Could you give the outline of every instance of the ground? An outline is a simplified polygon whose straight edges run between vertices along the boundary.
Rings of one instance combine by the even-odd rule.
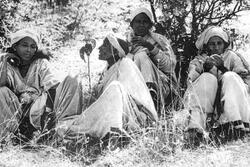
[[[195,150],[187,149],[182,149],[181,145],[177,145],[175,148],[157,144],[159,139],[152,140],[145,135],[145,137],[141,137],[138,141],[133,142],[125,148],[111,151],[107,150],[98,156],[96,161],[90,164],[86,164],[83,155],[79,154],[74,157],[66,155],[64,147],[56,148],[44,145],[20,146],[15,146],[9,145],[0,148],[0,167],[43,167],[48,166],[59,167],[76,167],[88,165],[91,166],[146,166],[174,166],[178,167],[191,166],[206,166],[210,167],[215,166],[248,166],[250,163],[250,141],[250,137],[247,137],[245,140],[241,141],[232,142],[222,146],[218,147],[211,145],[204,145]],[[94,36],[97,42],[97,46],[93,51],[90,58],[90,70],[91,82],[92,86],[98,79],[98,74],[102,71],[105,66],[105,62],[98,60],[98,47],[105,35],[107,35],[111,29],[119,34],[119,36],[123,36],[128,26],[127,22],[118,21],[124,16],[118,16],[109,13],[124,13],[124,15],[128,15],[127,11],[139,6],[146,5],[139,0],[125,0],[121,1],[117,0],[112,0],[112,2],[107,0],[100,4],[98,4],[99,1],[93,0],[92,2],[99,8],[105,7],[106,11],[100,10],[99,14],[102,15],[105,21],[104,27],[97,26],[99,22],[91,23],[92,31],[96,33]],[[66,44],[56,48],[52,48],[55,59],[52,60],[52,65],[58,73],[58,77],[63,78],[67,73],[71,73],[75,74],[80,73],[84,88],[87,92],[89,85],[87,64],[79,57],[79,50],[84,44],[82,40],[86,36],[82,35],[78,35],[72,40],[68,40],[70,44]],[[234,27],[243,34],[250,34],[250,25],[249,12],[244,12],[239,19],[231,21],[229,25]],[[240,52],[244,54],[250,63],[250,48],[249,43]],[[100,31],[96,31],[99,27]]]

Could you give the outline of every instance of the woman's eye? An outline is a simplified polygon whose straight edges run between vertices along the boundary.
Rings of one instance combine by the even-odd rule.
[[[214,41],[214,43],[210,43],[208,44],[209,46],[222,45],[223,43],[224,42],[219,42],[215,43]]]
[[[32,45],[30,46],[27,44],[21,44],[21,46],[26,48],[29,47],[32,49],[36,49],[36,45]]]
[[[23,47],[28,47],[28,45],[26,44],[22,44]]]
[[[36,49],[36,45],[31,45],[32,50],[33,49]]]
[[[149,21],[142,20],[139,20],[135,21],[135,23],[140,24],[147,24],[148,22]]]

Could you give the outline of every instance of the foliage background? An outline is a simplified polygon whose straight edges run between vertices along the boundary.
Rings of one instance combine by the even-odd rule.
[[[62,78],[68,73],[80,73],[84,88],[83,92],[88,96],[88,75],[87,64],[82,61],[79,56],[79,50],[84,44],[83,39],[91,37],[97,39],[97,46],[94,50],[90,58],[92,85],[98,80],[99,74],[105,66],[105,62],[98,60],[98,47],[101,43],[103,38],[110,32],[114,32],[119,36],[123,38],[128,26],[130,11],[139,6],[145,6],[150,8],[148,1],[132,0],[80,0],[68,1],[68,5],[57,5],[55,1],[51,4],[44,0],[2,0],[0,3],[0,48],[8,45],[7,37],[11,32],[24,27],[28,27],[36,29],[41,34],[42,42],[42,47],[47,48],[51,51],[54,56],[52,60],[52,64],[58,73],[58,77]],[[93,161],[92,157],[86,157],[84,151],[76,154],[65,154],[65,147],[55,148],[49,145],[28,147],[24,146],[14,146],[6,144],[4,147],[0,146],[0,166],[82,166],[86,165],[97,166],[231,166],[246,166],[250,163],[248,158],[250,155],[248,138],[244,141],[233,142],[219,148],[208,145],[203,146],[197,150],[182,150],[182,134],[179,132],[174,134],[178,140],[171,143],[168,139],[172,134],[159,129],[152,134],[146,133],[140,136],[137,140],[132,142],[126,149],[113,151],[107,150],[98,156],[98,160],[93,164],[87,164]],[[162,9],[160,0],[155,1],[157,18],[163,25],[168,26],[166,29],[174,47],[176,46],[176,53],[184,49],[182,44],[186,41],[179,37],[185,38],[191,32],[190,25],[183,22],[181,27],[179,24],[184,20],[191,23],[186,16],[190,16],[181,7],[186,7],[186,0],[182,1],[167,1],[175,4]],[[239,19],[235,18],[226,22],[223,22],[223,26],[234,28],[235,34],[234,40],[237,46],[244,46],[241,51],[245,55],[250,57],[249,52],[249,48],[250,21],[248,18],[249,12],[246,11]],[[169,23],[167,18],[171,18],[172,23]],[[190,7],[185,9],[190,10]]]
[[[168,37],[172,42],[172,46],[175,52],[178,57],[178,62],[176,70],[177,76],[179,79],[180,84],[183,89],[187,88],[185,86],[186,81],[188,66],[191,59],[197,54],[197,50],[195,46],[195,42],[199,34],[209,26],[213,25],[217,25],[222,26],[229,31],[232,38],[232,44],[236,44],[235,48],[238,49],[239,45],[239,40],[241,44],[245,43],[248,36],[240,33],[230,24],[230,20],[235,19],[242,11],[246,11],[250,9],[250,2],[247,0],[154,0],[147,0],[156,6],[160,8],[162,12],[162,16],[160,17],[158,22],[162,25],[164,31],[162,33]]]

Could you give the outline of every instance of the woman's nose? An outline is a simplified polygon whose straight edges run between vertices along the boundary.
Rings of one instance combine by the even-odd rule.
[[[219,45],[216,44],[215,47],[216,51],[217,50],[219,49]]]
[[[29,51],[33,50],[32,49],[32,47],[31,46],[27,46],[26,50]]]

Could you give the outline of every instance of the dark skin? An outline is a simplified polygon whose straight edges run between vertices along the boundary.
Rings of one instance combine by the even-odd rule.
[[[14,51],[15,51],[15,54],[7,54],[7,56],[5,57],[1,57],[1,61],[5,62],[4,63],[4,68],[6,68],[6,69],[2,71],[6,73],[1,73],[1,77],[2,76],[6,77],[7,69],[7,58],[11,58],[9,57],[13,56],[13,58],[19,58],[21,62],[21,63],[18,67],[20,71],[21,76],[24,77],[25,77],[29,68],[29,67],[33,60],[32,59],[35,54],[37,51],[37,46],[35,42],[32,38],[28,37],[25,37],[18,42],[12,46]],[[45,109],[51,111],[53,108],[53,103],[55,95],[55,89],[51,89],[47,92],[49,97],[46,102],[46,106],[48,107]],[[26,93],[23,93],[20,97],[20,101],[24,104],[29,104],[33,101],[33,97]],[[4,86],[6,85],[6,81],[4,82],[1,81],[0,86]]]
[[[210,38],[207,45],[207,48],[209,56],[204,64],[204,71],[208,71],[214,66],[215,66],[220,70],[223,72],[225,72],[228,70],[224,67],[224,63],[222,59],[219,55],[223,53],[224,53],[226,44],[224,40],[221,38],[217,36],[214,36]]]
[[[118,56],[118,51],[113,47],[107,38],[105,38],[102,45],[99,48],[99,59],[102,60],[107,61],[108,65],[107,69],[108,69],[120,59],[119,54]],[[100,88],[103,86],[100,84],[98,84],[94,86],[93,91],[93,95],[90,100],[92,102],[93,102],[97,99],[100,94],[99,95]]]
[[[99,58],[100,60],[104,60],[108,62],[109,67],[111,67],[114,63],[118,61],[120,57],[119,58],[118,52],[110,43],[108,39],[106,38],[105,38],[102,45],[99,48]]]
[[[2,56],[0,59],[3,63],[3,68],[1,71],[0,76],[2,76],[2,78],[0,81],[0,86],[5,86],[6,84],[7,63],[7,59],[11,57],[16,58],[20,58],[22,62],[23,65],[25,65],[29,66],[31,62],[31,60],[37,50],[37,46],[35,42],[32,38],[28,37],[26,37],[22,39],[12,47],[15,49],[17,56],[19,57],[17,57],[13,54],[6,54],[6,56]],[[22,72],[20,69],[21,75],[24,77],[26,75],[28,68],[22,73]]]
[[[132,20],[131,24],[130,24],[136,36],[132,37],[132,43],[135,47],[138,46],[142,46],[146,48],[150,51],[151,51],[155,48],[154,47],[151,43],[148,42],[144,39],[142,38],[145,37],[148,33],[149,35],[149,30],[150,30],[153,24],[152,23],[148,16],[144,13],[140,13]]]

